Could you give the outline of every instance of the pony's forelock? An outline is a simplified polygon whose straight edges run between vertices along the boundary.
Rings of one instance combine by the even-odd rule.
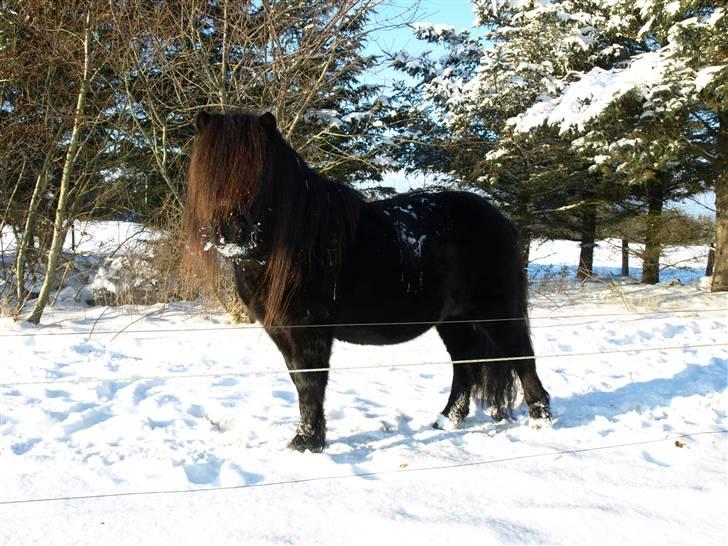
[[[236,211],[249,208],[256,194],[267,151],[265,129],[254,114],[240,112],[233,114],[205,114],[198,117],[197,124],[198,133],[191,152],[183,220],[183,239],[185,243],[185,260],[188,265],[200,265],[208,278],[213,278],[217,274],[219,261],[217,254],[209,246],[218,242],[213,240],[216,229]]]

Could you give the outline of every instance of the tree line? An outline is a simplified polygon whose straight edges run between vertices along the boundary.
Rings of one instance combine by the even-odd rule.
[[[718,201],[714,290],[728,290],[726,234],[726,15],[718,2],[642,2],[638,8],[622,0],[545,2],[474,1],[478,27],[464,32],[429,24],[411,24],[418,37],[448,50],[441,58],[397,52],[376,56],[366,54],[367,43],[378,29],[399,24],[382,19],[380,0],[200,0],[97,2],[78,0],[13,0],[0,3],[0,224],[13,232],[18,247],[1,289],[19,310],[34,302],[26,318],[38,322],[63,269],[62,245],[75,219],[128,219],[176,231],[183,199],[187,154],[194,135],[193,119],[200,110],[241,108],[275,112],[281,132],[305,158],[330,178],[352,184],[381,179],[381,174],[394,167],[429,173],[445,182],[483,191],[507,212],[521,230],[525,250],[532,237],[578,236],[582,242],[581,271],[588,272],[597,230],[608,223],[643,216],[646,248],[644,282],[656,282],[659,274],[660,220],[666,202],[713,188]],[[558,120],[553,111],[569,101],[584,105],[585,97],[569,98],[596,70],[615,80],[650,55],[664,55],[659,77],[617,94],[593,116]],[[385,87],[368,82],[371,69],[387,64],[403,74],[402,80]]]
[[[626,218],[645,216],[642,283],[659,281],[660,253],[666,224],[662,214],[668,202],[713,190],[716,195],[715,263],[712,290],[728,290],[728,12],[722,2],[683,0],[676,1],[586,0],[540,1],[474,0],[475,29],[459,31],[443,25],[419,24],[413,27],[421,40],[445,47],[446,55],[412,55],[405,51],[392,55],[393,64],[417,82],[400,84],[396,96],[410,137],[400,141],[400,150],[412,170],[425,170],[448,181],[480,189],[506,208],[521,230],[525,257],[532,237],[549,237],[561,233],[581,240],[580,275],[591,274],[595,236],[599,227],[623,223]]]

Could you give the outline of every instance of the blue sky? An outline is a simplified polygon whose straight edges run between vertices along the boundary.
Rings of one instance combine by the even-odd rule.
[[[419,4],[406,0],[385,0],[377,12],[375,23],[385,21],[393,25],[407,21],[416,22],[424,21],[436,24],[446,24],[452,26],[457,30],[471,28],[473,20],[472,5],[470,0],[422,0]],[[366,54],[381,55],[385,52],[395,52],[403,49],[413,54],[420,53],[425,50],[437,51],[437,47],[417,39],[409,27],[380,30],[372,35],[366,50]],[[375,72],[371,83],[386,83],[394,78],[402,79],[403,75],[384,67]]]
[[[413,2],[405,0],[386,0],[378,10],[378,18],[395,22],[401,22],[405,20],[422,21],[453,26],[457,30],[465,28],[471,28],[473,20],[472,3],[468,0],[424,0],[417,5]],[[379,32],[374,38],[374,48],[378,45],[385,49],[415,48],[418,42],[409,29],[398,29]]]

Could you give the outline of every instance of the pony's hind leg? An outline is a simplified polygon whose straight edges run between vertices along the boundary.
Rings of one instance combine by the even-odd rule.
[[[538,421],[550,421],[552,416],[550,406],[550,394],[544,389],[536,371],[535,361],[534,358],[522,361],[515,365],[515,369],[520,379],[524,392],[524,397],[529,409],[529,416],[532,420],[536,420],[535,425],[539,427]]]
[[[470,400],[475,380],[474,366],[469,364],[453,364],[453,376],[451,390],[446,406],[438,416],[433,427],[446,430],[455,428],[467,417],[470,407]],[[464,360],[478,358],[478,349],[479,345],[476,333],[468,324],[441,324],[437,326],[438,332],[446,347],[453,361]]]
[[[495,365],[505,366],[516,372],[520,380],[524,395],[525,401],[529,409],[529,415],[532,420],[537,420],[534,424],[538,426],[538,421],[547,421],[551,419],[550,396],[543,386],[537,374],[533,349],[526,321],[507,321],[503,322],[486,323],[480,326],[486,333],[490,343],[494,348],[493,355],[501,358],[512,356],[518,358],[511,361],[506,360]]]

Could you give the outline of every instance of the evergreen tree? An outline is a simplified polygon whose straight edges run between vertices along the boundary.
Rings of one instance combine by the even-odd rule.
[[[457,182],[484,190],[507,212],[520,228],[525,255],[532,236],[581,238],[588,252],[592,252],[597,206],[603,200],[605,191],[614,198],[603,176],[590,169],[591,164],[570,146],[570,140],[551,130],[534,131],[527,138],[513,132],[509,121],[525,111],[539,98],[560,93],[580,70],[598,65],[609,66],[624,57],[624,46],[614,47],[614,41],[621,37],[605,33],[608,16],[597,1],[534,2],[499,1],[475,1],[476,21],[482,34],[478,39],[467,32],[456,33],[442,26],[422,25],[415,27],[420,38],[446,45],[449,53],[437,62],[426,57],[415,59],[403,52],[393,57],[394,65],[420,80],[415,92],[401,93],[400,97],[407,110],[401,119],[411,131],[413,119],[418,121],[417,135],[426,139],[423,146],[409,144],[398,152],[405,160],[416,159],[412,165],[446,173]],[[590,256],[582,256],[582,275],[591,274]]]
[[[610,28],[626,36],[640,48],[631,48],[629,58],[609,70],[595,68],[581,74],[558,94],[540,98],[538,102],[512,121],[515,131],[524,134],[543,124],[558,127],[560,134],[575,137],[575,147],[607,176],[618,175],[637,195],[641,195],[648,209],[643,282],[655,283],[659,279],[660,217],[665,202],[700,190],[714,179],[721,180],[719,174],[725,171],[720,146],[720,110],[725,108],[725,23],[725,9],[710,2],[668,2],[646,0],[638,3],[614,0],[602,2],[609,12]]]

